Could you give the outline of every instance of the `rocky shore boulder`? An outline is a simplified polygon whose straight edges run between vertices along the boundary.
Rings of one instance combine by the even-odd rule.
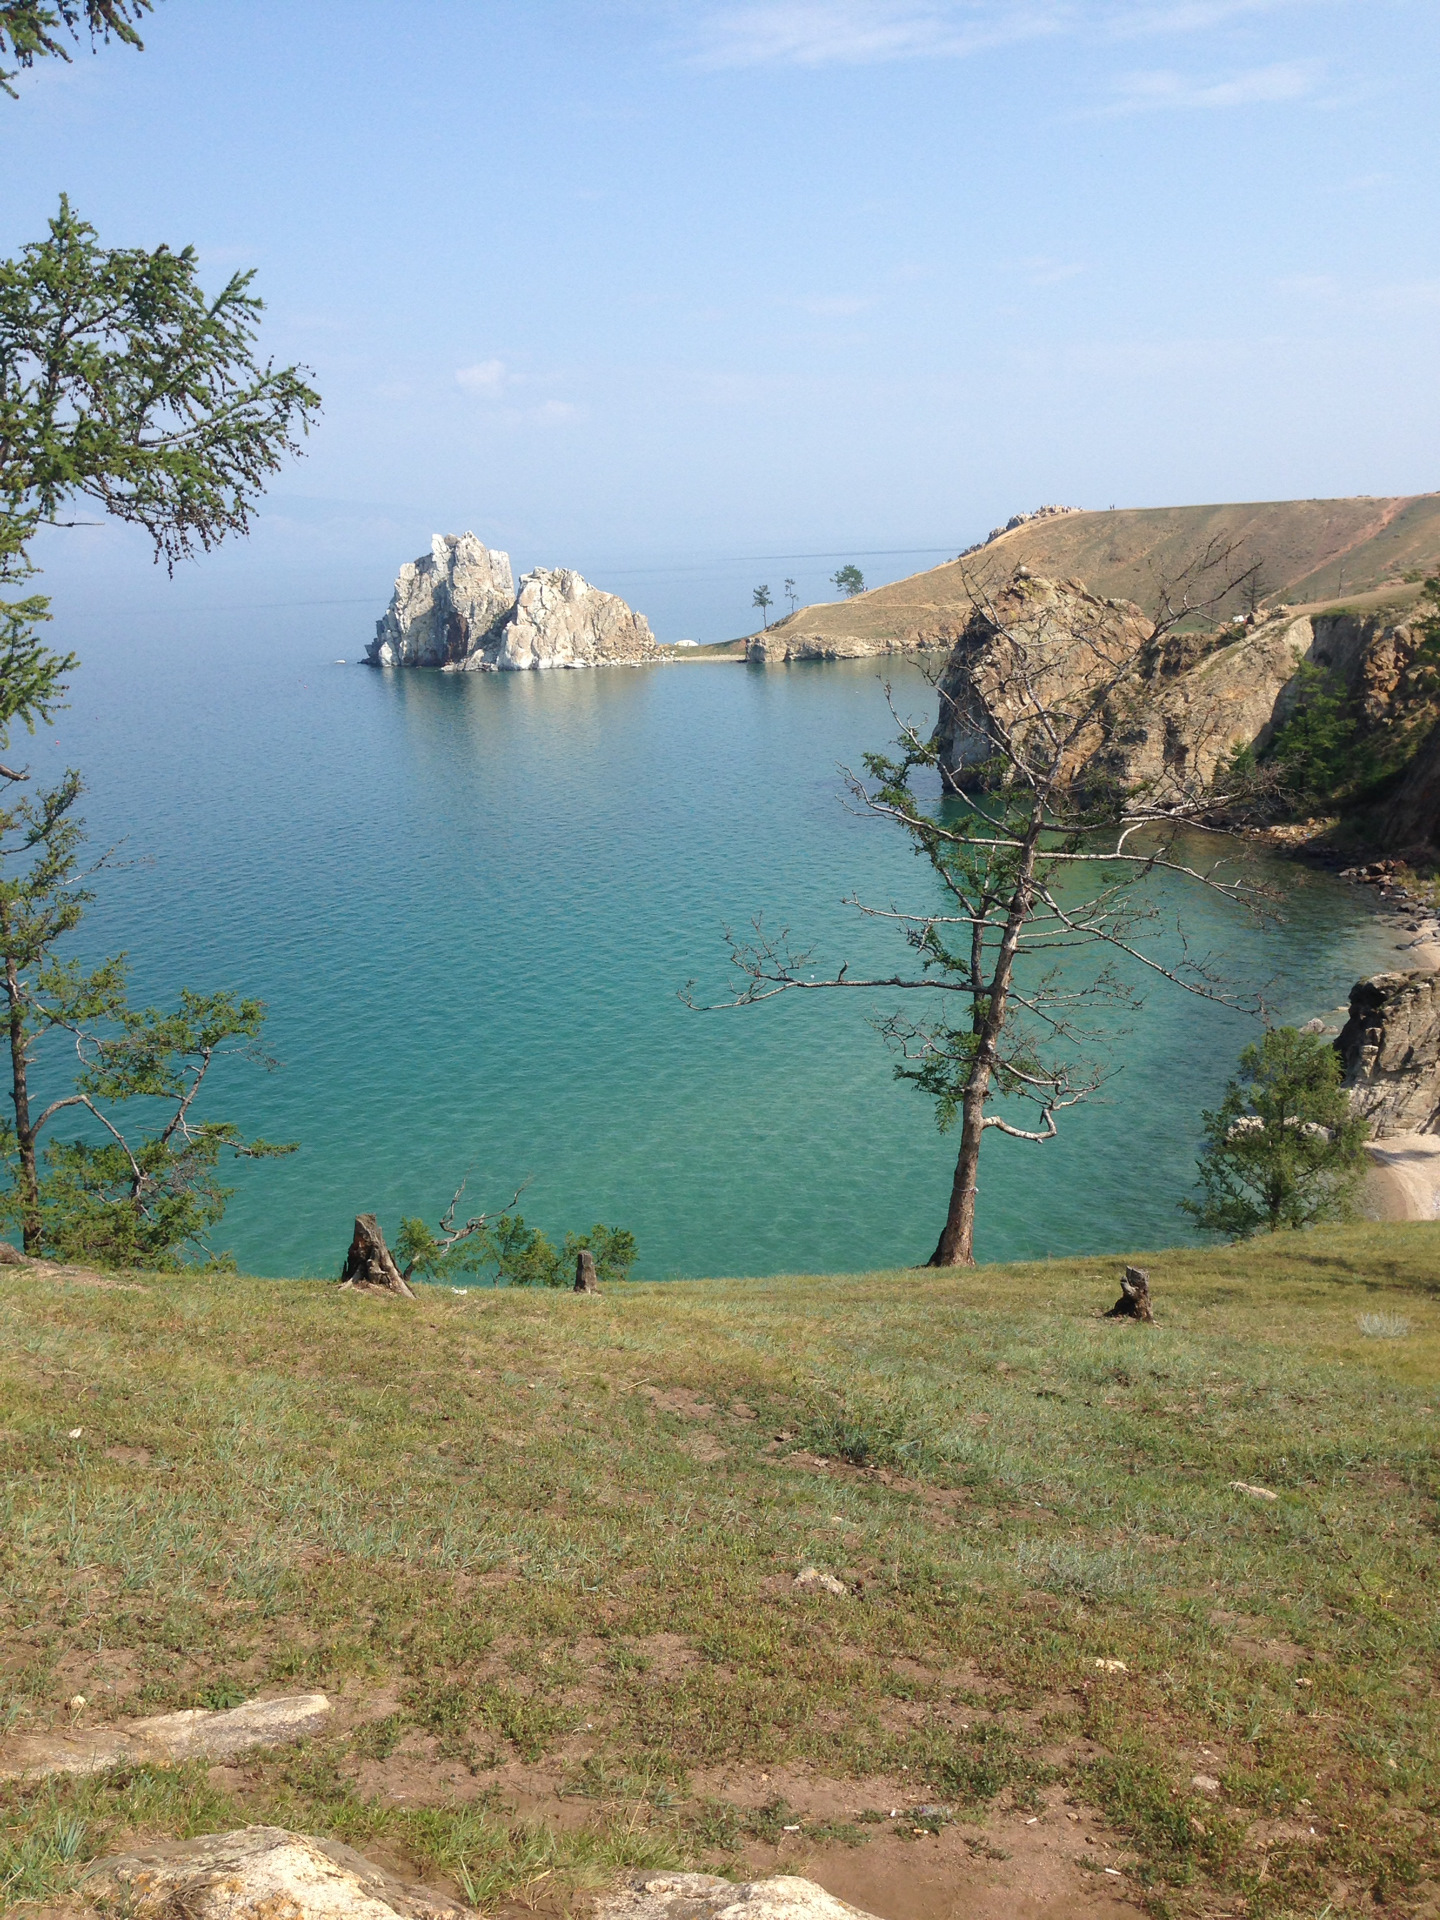
[[[539,569],[524,575],[515,590],[508,555],[489,549],[472,534],[433,536],[431,552],[401,567],[390,604],[364,657],[370,666],[427,668],[446,672],[532,670],[640,663],[660,657],[648,622],[617,597],[595,588],[571,569]]]
[[[483,648],[488,635],[513,606],[516,597],[508,554],[488,549],[472,532],[459,535],[434,535],[429,553],[401,566],[389,608],[379,622],[366,656],[371,665],[464,669]]]
[[[1335,1043],[1353,1106],[1370,1121],[1372,1136],[1380,1140],[1404,1133],[1440,1134],[1440,971],[1388,972],[1358,983],[1351,991],[1349,1017]]]

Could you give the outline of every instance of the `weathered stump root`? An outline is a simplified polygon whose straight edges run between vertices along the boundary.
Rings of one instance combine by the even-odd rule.
[[[1148,1281],[1148,1271],[1127,1266],[1121,1284],[1121,1297],[1104,1317],[1129,1317],[1147,1323],[1153,1323],[1153,1314]]]
[[[375,1214],[361,1214],[355,1218],[354,1233],[340,1277],[342,1287],[347,1290],[388,1293],[410,1299],[415,1297],[389,1251]]]
[[[595,1263],[593,1253],[588,1249],[581,1249],[577,1257],[575,1278],[573,1291],[577,1293],[597,1294],[599,1290]]]

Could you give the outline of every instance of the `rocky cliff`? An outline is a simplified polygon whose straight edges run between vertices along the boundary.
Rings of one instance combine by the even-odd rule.
[[[487,549],[471,532],[460,535],[434,535],[429,553],[401,566],[389,608],[377,625],[376,636],[367,651],[368,663],[378,666],[410,666],[453,670],[467,667],[489,633],[514,605],[515,593],[508,555]]]
[[[1001,652],[1016,639],[1041,663],[1047,699],[1062,705],[1076,697],[1101,664],[1131,655],[1135,668],[1079,743],[1070,778],[1099,774],[1124,786],[1195,793],[1211,785],[1228,757],[1244,746],[1261,753],[1295,710],[1305,684],[1302,665],[1327,672],[1352,702],[1363,727],[1378,733],[1404,726],[1419,709],[1412,670],[1422,637],[1412,622],[1382,610],[1298,615],[1286,610],[1206,634],[1170,634],[1156,644],[1151,620],[1134,603],[1095,595],[1076,579],[1057,583],[1021,572],[972,611],[941,676],[938,738],[943,775],[951,782],[988,755],[986,714],[1004,675]],[[1004,724],[1014,723],[1002,703],[994,716]]]
[[[537,570],[523,576],[515,605],[496,631],[498,643],[493,663],[499,669],[590,666],[606,664],[635,664],[657,657],[656,643],[647,621],[619,598],[590,586],[577,572],[563,569]]]
[[[1440,971],[1389,972],[1358,983],[1351,991],[1349,1018],[1335,1043],[1354,1107],[1370,1121],[1373,1138],[1384,1139],[1401,1134],[1440,1134]]]
[[[536,570],[523,576],[517,594],[507,554],[487,549],[473,534],[434,536],[430,553],[401,567],[389,606],[365,655],[369,665],[423,667],[447,672],[529,670],[640,663],[659,656],[647,621],[617,597],[594,588],[572,569]]]

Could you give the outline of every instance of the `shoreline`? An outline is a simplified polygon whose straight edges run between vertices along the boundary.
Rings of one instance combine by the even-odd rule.
[[[1399,1133],[1366,1144],[1365,1150],[1371,1164],[1365,1178],[1365,1216],[1384,1224],[1419,1221],[1430,1222],[1440,1220],[1440,1136],[1414,1133]]]

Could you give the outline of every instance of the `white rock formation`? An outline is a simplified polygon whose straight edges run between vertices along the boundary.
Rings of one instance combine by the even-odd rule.
[[[472,532],[459,535],[434,535],[430,552],[401,567],[388,611],[377,624],[376,637],[367,650],[367,661],[374,666],[412,666],[450,669],[465,668],[516,599],[508,554],[487,549]]]
[[[525,575],[515,593],[508,555],[487,549],[473,534],[434,536],[430,553],[402,566],[389,607],[365,656],[370,665],[420,667],[448,671],[526,670],[638,663],[660,657],[647,621],[616,596],[597,590],[571,569],[539,569]]]
[[[256,1826],[178,1843],[164,1843],[134,1854],[103,1859],[87,1874],[83,1889],[88,1904],[117,1909],[134,1920],[170,1920],[181,1914],[188,1920],[397,1920],[477,1920],[471,1912],[422,1887],[402,1883],[341,1842],[295,1834],[281,1828]]]
[[[187,1710],[93,1729],[78,1729],[57,1735],[34,1735],[7,1742],[0,1754],[0,1780],[30,1778],[57,1773],[90,1774],[123,1764],[162,1766],[201,1757],[220,1758],[253,1748],[295,1741],[321,1729],[332,1709],[323,1692],[268,1700],[253,1700],[226,1711]]]
[[[739,1885],[715,1876],[696,1873],[665,1873],[638,1875],[625,1889],[597,1900],[593,1909],[595,1920],[873,1920],[872,1916],[838,1899],[813,1882],[797,1876],[778,1876]]]
[[[647,621],[617,597],[594,588],[572,569],[536,570],[522,576],[515,606],[500,628],[493,664],[502,670],[640,663],[657,655],[656,643]]]

